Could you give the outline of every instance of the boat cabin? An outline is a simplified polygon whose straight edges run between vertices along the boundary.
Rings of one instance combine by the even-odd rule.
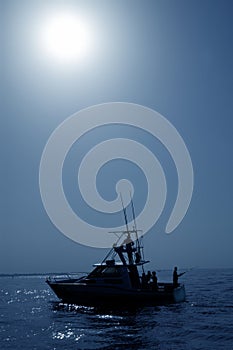
[[[140,288],[140,280],[138,271],[136,265],[124,265],[120,263],[117,263],[113,260],[107,260],[105,263],[95,264],[95,268],[85,279],[85,283],[94,284],[117,285],[125,288]]]

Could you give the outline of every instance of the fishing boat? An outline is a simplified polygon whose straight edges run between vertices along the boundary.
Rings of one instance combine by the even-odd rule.
[[[185,288],[184,284],[177,283],[157,282],[156,274],[145,273],[145,265],[150,262],[144,258],[144,250],[143,248],[142,235],[139,239],[139,230],[137,230],[133,204],[132,199],[131,202],[134,220],[134,225],[132,231],[129,227],[126,213],[126,209],[123,205],[124,219],[125,217],[126,230],[119,232],[112,232],[118,237],[116,242],[101,263],[94,264],[94,269],[88,274],[78,278],[70,276],[64,277],[49,276],[46,280],[47,283],[62,302],[83,305],[104,305],[108,304],[113,305],[119,304],[125,306],[131,304],[141,305],[142,304],[156,304],[177,303],[185,300]]]

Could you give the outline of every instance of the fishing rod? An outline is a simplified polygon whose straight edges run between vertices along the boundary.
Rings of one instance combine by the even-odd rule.
[[[179,278],[180,277],[186,273],[191,271],[197,267],[192,267],[179,274]]]
[[[193,266],[193,267],[187,269],[184,273],[186,273],[192,271],[194,269],[199,268],[197,266]]]

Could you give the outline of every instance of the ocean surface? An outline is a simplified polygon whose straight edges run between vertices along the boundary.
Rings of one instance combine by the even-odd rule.
[[[120,308],[108,307],[107,309],[61,304],[45,282],[45,276],[28,276],[0,277],[0,349],[19,349],[23,350],[62,349],[128,349],[141,350],[150,349],[173,350],[216,349],[233,350],[233,269],[194,269],[186,273],[180,280],[186,284],[187,302],[167,306],[135,307],[128,309],[126,304]],[[171,271],[159,271],[158,276],[160,281],[170,279]]]

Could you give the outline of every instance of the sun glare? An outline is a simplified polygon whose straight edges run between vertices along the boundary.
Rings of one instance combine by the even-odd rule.
[[[76,15],[72,13],[57,13],[57,14],[49,16],[48,17],[43,24],[43,28],[41,31],[41,43],[43,46],[46,53],[54,60],[58,61],[62,63],[68,63],[77,62],[82,59],[86,57],[90,50],[90,30],[85,22],[80,18]]]

